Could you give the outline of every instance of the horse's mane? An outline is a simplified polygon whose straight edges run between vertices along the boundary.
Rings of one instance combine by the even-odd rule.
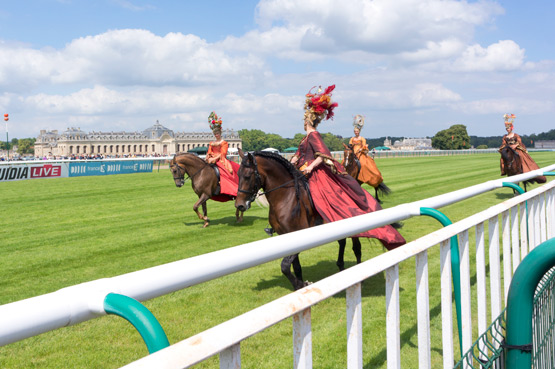
[[[307,193],[310,200],[310,191],[308,185],[308,180],[306,176],[296,168],[296,167],[283,157],[281,155],[270,152],[264,151],[257,151],[252,154],[257,157],[261,157],[269,159],[275,161],[283,166],[286,170],[293,178],[295,182],[294,188],[297,200],[298,200],[293,210],[292,216],[296,217],[299,213],[300,209],[301,187],[304,187]]]
[[[262,157],[270,159],[276,161],[283,166],[292,177],[300,180],[303,184],[308,183],[308,179],[290,162],[280,155],[272,152],[264,151],[254,151],[253,155]]]

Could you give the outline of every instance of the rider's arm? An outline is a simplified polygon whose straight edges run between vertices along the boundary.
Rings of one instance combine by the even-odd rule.
[[[314,161],[303,170],[304,173],[307,174],[311,173],[313,169],[319,165],[323,162],[323,160],[321,156],[318,156]]]

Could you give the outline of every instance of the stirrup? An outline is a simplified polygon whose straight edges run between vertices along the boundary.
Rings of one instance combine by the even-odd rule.
[[[267,227],[269,228],[264,228],[264,230],[269,236],[273,236],[274,231],[275,232],[273,228],[271,227]]]

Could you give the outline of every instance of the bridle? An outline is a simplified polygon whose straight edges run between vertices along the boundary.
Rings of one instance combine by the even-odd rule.
[[[258,192],[262,187],[262,179],[259,173],[256,159],[256,155],[252,155],[254,167],[255,180],[255,184],[252,190],[246,190],[238,189],[238,192],[244,193],[248,196],[247,202],[251,203],[259,196],[265,195],[278,189],[285,187],[289,184],[293,182],[297,185],[298,178],[294,177],[293,179],[286,182],[276,187],[271,189],[264,192]]]
[[[173,177],[174,181],[183,179],[184,184],[185,183],[187,179],[192,179],[191,180],[207,166],[209,165],[202,161],[204,165],[201,168],[191,175],[187,172],[186,168],[182,168],[174,157],[175,162],[174,164],[170,164],[170,167],[175,166],[176,168],[176,172],[174,176]],[[186,173],[188,178],[184,178]]]

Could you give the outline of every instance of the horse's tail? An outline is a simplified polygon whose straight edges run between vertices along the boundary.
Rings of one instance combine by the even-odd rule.
[[[375,189],[379,194],[384,195],[388,195],[391,193],[391,189],[384,183],[383,182],[379,184]]]
[[[267,199],[262,190],[259,190],[259,194],[258,195],[255,199],[255,202],[261,207],[265,208],[269,207],[269,204]]]

